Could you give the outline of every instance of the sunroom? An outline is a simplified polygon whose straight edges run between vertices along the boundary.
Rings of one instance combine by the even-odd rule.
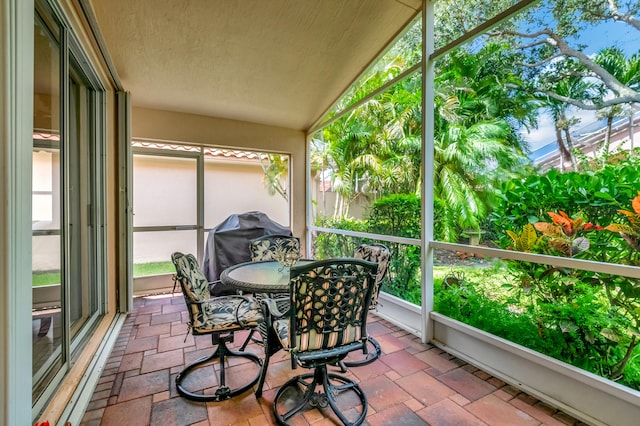
[[[12,0],[3,3],[2,121],[3,137],[3,282],[3,389],[1,417],[9,426],[44,421],[79,424],[128,313],[134,311],[136,249],[178,243],[202,259],[208,230],[238,209],[271,211],[302,240],[306,252],[317,258],[349,255],[362,240],[390,245],[395,256],[376,316],[586,423],[635,425],[640,408],[638,257],[638,154],[634,147],[635,110],[640,101],[637,53],[640,49],[637,2],[492,1],[237,1],[188,3],[115,0]],[[263,165],[282,161],[272,211],[263,197],[245,193],[236,179],[212,179],[206,170],[215,170],[214,152],[255,153]],[[541,346],[567,336],[567,350],[543,355],[537,345],[514,341],[526,328],[501,336],[500,325],[513,317],[532,319]],[[190,175],[178,183],[163,169],[156,179],[136,188],[136,160],[159,158]],[[526,154],[549,142],[556,143],[562,171],[540,172]],[[603,135],[590,150],[579,151],[571,142],[577,128],[601,119]],[[464,316],[484,302],[494,320],[467,324]],[[150,207],[136,207],[135,193],[146,188]],[[189,212],[155,222],[154,211]],[[611,121],[621,120],[621,140],[611,139]],[[159,273],[157,289],[152,282],[144,293],[173,285]],[[46,349],[34,343],[39,334],[50,340]],[[590,362],[600,355],[608,362]]]

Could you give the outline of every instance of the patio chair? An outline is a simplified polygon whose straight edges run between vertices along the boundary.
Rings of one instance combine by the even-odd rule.
[[[299,238],[288,235],[280,234],[266,235],[253,239],[249,243],[249,249],[251,257],[251,261],[273,261],[286,262],[287,255],[290,260],[296,260],[300,258],[300,242]],[[244,351],[251,340],[258,344],[263,344],[262,340],[255,337],[256,329],[252,330],[240,349]],[[267,297],[269,295],[256,295],[256,297],[261,298]]]
[[[201,402],[226,400],[251,388],[259,380],[261,361],[259,357],[251,353],[234,351],[228,348],[227,343],[232,343],[235,331],[246,329],[252,329],[263,321],[263,316],[258,302],[253,297],[237,295],[229,295],[211,298],[211,294],[215,292],[216,283],[209,283],[204,276],[194,256],[190,254],[175,252],[171,257],[176,269],[174,280],[178,281],[182,289],[189,316],[188,331],[191,330],[193,335],[200,335],[211,334],[212,344],[217,346],[212,354],[202,358],[189,365],[176,376],[176,387],[179,394],[188,399]],[[191,372],[216,358],[219,358],[219,372],[218,385],[213,394],[196,393],[186,389],[183,383]],[[244,384],[232,389],[226,385],[225,365],[230,357],[241,357],[246,358],[258,365],[258,371],[254,378]]]
[[[283,313],[277,299],[266,299],[262,301],[266,314],[265,318],[270,336],[274,336],[280,345],[291,354],[292,366],[313,369],[313,373],[302,374],[289,380],[278,390],[273,403],[273,411],[278,424],[286,424],[293,417],[307,407],[330,408],[344,425],[359,425],[365,420],[368,406],[365,394],[356,382],[346,377],[327,371],[327,365],[335,365],[354,350],[367,351],[366,320],[377,269],[377,263],[351,258],[321,260],[290,268],[289,312]],[[267,338],[261,377],[256,390],[256,396],[260,398],[270,357],[272,340]],[[338,397],[344,397],[351,416],[358,416],[353,420],[349,420],[339,407]],[[324,392],[315,392],[319,385]],[[360,402],[362,409],[358,409],[356,401]]]
[[[293,255],[296,259],[300,257],[300,242],[299,238],[287,235],[274,235],[267,235],[251,240],[249,244],[249,248],[252,261],[263,261],[274,260],[278,261],[284,257]]]
[[[383,280],[386,276],[391,256],[391,252],[387,246],[378,243],[372,244],[362,244],[357,247],[354,256],[355,258],[367,260],[378,264],[377,274],[372,293],[372,299],[368,309],[374,310],[378,308],[378,298]],[[370,335],[367,342],[373,346],[373,351],[369,351],[360,359],[355,360],[351,357],[347,360],[340,362],[341,371],[346,373],[347,367],[356,367],[369,364],[379,358],[382,351],[379,343]]]

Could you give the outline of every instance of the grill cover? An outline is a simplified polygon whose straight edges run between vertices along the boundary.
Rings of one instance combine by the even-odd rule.
[[[269,218],[266,214],[258,211],[252,211],[240,214],[232,214],[209,231],[206,244],[203,263],[203,273],[210,282],[219,280],[220,275],[224,269],[237,264],[251,260],[249,245],[250,240],[266,235],[278,234],[291,236],[292,234],[289,228],[283,226]],[[216,285],[221,287],[221,282]]]

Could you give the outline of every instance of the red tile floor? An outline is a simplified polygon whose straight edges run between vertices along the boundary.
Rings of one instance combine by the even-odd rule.
[[[272,357],[262,398],[258,401],[251,390],[223,402],[198,403],[181,398],[175,390],[175,377],[186,365],[212,352],[211,337],[186,335],[188,315],[182,294],[140,297],[135,299],[133,312],[128,316],[81,424],[85,426],[204,425],[275,425],[271,404],[277,390],[289,377],[309,371],[299,368],[292,371],[289,357],[282,351]],[[381,345],[384,354],[370,365],[349,369],[347,375],[359,382],[368,399],[368,411],[364,425],[448,425],[452,426],[475,425],[584,425],[571,417],[431,345],[421,343],[417,337],[371,314],[369,332]],[[325,417],[318,411],[312,408],[295,424],[334,425],[337,418]],[[239,346],[244,340],[246,332],[236,333],[234,346]],[[262,347],[251,343],[247,349],[259,353]],[[235,371],[236,376],[247,373],[241,364]],[[234,374],[233,370],[228,373],[228,382]]]

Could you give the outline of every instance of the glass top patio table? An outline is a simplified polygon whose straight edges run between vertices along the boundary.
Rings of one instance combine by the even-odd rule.
[[[225,269],[220,276],[222,283],[229,285],[248,293],[279,293],[288,292],[290,279],[288,267],[284,267],[276,261],[259,261],[255,262],[247,262],[238,264]],[[310,259],[304,259],[296,261],[295,265],[305,264],[314,261]]]

